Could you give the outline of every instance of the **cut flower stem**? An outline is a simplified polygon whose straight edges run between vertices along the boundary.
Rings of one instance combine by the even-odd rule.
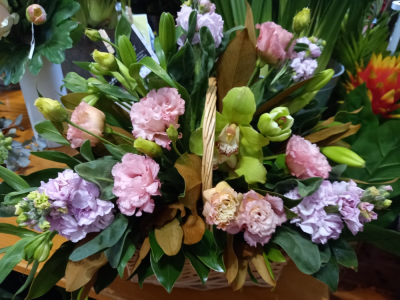
[[[88,131],[85,129],[81,127],[69,120],[66,120],[66,122],[72,126],[73,126],[82,131],[97,138],[102,141],[102,142],[113,146],[115,147],[117,146],[112,143],[101,137],[96,135],[89,131]]]

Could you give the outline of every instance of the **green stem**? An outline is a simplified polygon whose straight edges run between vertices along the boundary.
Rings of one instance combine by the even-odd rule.
[[[66,120],[66,122],[72,126],[73,126],[82,131],[97,138],[102,141],[102,142],[110,145],[115,147],[117,146],[112,143],[106,140],[101,137],[96,135],[89,131],[88,131],[81,127],[69,120]]]
[[[104,38],[100,38],[101,40],[105,42],[110,44],[112,46],[118,50],[119,50],[118,46],[115,45],[115,44],[108,40]]]
[[[112,130],[111,134],[113,134],[121,137],[127,141],[132,142],[133,142],[134,144],[135,140],[124,135],[113,130],[111,129],[113,128],[108,128]]]
[[[273,160],[277,158],[278,158],[279,155],[273,155],[275,156],[264,157],[263,159],[264,161],[267,160]]]
[[[176,142],[172,142],[173,147],[176,153],[180,156],[182,156],[182,155],[179,151],[176,146]]]
[[[248,82],[247,87],[249,87],[251,83],[252,83],[260,68],[259,69],[259,64],[258,61],[255,69],[249,81]]]

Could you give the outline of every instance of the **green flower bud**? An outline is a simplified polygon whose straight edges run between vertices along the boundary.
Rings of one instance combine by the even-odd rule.
[[[51,121],[59,122],[63,122],[67,120],[68,118],[68,114],[64,107],[62,106],[60,102],[47,98],[39,98],[35,101],[34,105],[38,108],[39,112],[43,114],[45,118]]]
[[[99,75],[103,76],[105,75],[109,75],[112,74],[108,71],[104,70],[96,63],[91,63],[89,66],[90,72],[95,75]]]
[[[31,260],[34,254],[37,249],[47,237],[47,233],[43,233],[39,235],[33,240],[26,245],[24,249],[24,259],[28,261]]]
[[[49,222],[43,219],[39,222],[39,228],[43,231],[45,232],[46,231],[50,229],[50,227],[51,227]]]
[[[286,140],[292,133],[291,128],[294,123],[294,119],[290,115],[288,108],[284,107],[278,107],[274,109],[269,113],[266,113],[261,116],[258,123],[258,128],[262,134],[268,138],[271,141],[277,142]]]
[[[166,130],[168,137],[172,142],[176,142],[178,140],[179,134],[176,128],[171,124],[167,130]]]
[[[24,212],[24,211],[21,207],[19,202],[16,206],[15,204],[15,215],[19,215],[17,216],[22,215],[20,214]]]
[[[375,209],[380,210],[386,208],[387,208],[391,205],[392,201],[386,198],[391,195],[388,191],[393,189],[389,186],[384,186],[382,185],[377,188],[375,187],[370,187],[365,190],[362,195],[361,200],[363,202],[368,202],[374,205]]]
[[[96,49],[93,53],[93,59],[97,62],[101,69],[111,72],[115,72],[119,70],[118,64],[116,59],[115,56],[109,53],[104,52],[100,52]]]
[[[305,92],[313,92],[318,91],[322,88],[330,81],[334,74],[334,70],[332,69],[328,69],[321,72],[310,81],[306,86]]]
[[[51,249],[53,245],[52,241],[49,242],[45,241],[39,245],[36,249],[33,256],[33,259],[38,261],[39,262],[43,262],[47,260],[49,256],[50,252]]]
[[[137,138],[134,143],[134,147],[140,151],[148,156],[153,158],[162,156],[162,150],[161,146],[160,146],[154,142],[146,140],[145,140],[142,138]]]
[[[181,6],[190,6],[188,7],[192,6],[193,0],[188,0],[184,2],[183,3]]]
[[[101,41],[101,36],[99,32],[97,30],[93,29],[86,29],[85,32],[85,34],[90,40],[95,41]]]
[[[88,104],[92,106],[94,106],[100,98],[101,97],[97,94],[91,94],[93,95],[89,95],[83,98],[82,101],[84,101]]]
[[[310,9],[306,8],[303,8],[303,10],[296,14],[296,15],[293,20],[293,32],[298,34],[300,33],[309,26],[311,18],[310,17]]]
[[[332,146],[330,147],[325,147],[321,149],[323,154],[328,158],[335,162],[339,164],[345,164],[351,167],[360,168],[364,168],[365,166],[365,162],[361,157],[351,150],[347,149],[348,148]]]
[[[383,208],[387,208],[391,206],[392,202],[392,200],[386,199],[382,204]]]
[[[16,223],[21,226],[25,226],[22,224],[27,221],[28,219],[29,221],[29,217],[27,213],[23,212],[17,217]]]

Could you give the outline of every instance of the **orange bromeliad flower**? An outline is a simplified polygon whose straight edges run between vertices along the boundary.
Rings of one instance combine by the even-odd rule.
[[[352,91],[357,87],[365,82],[368,89],[368,96],[371,101],[372,109],[374,114],[382,114],[383,117],[388,118],[400,118],[400,114],[395,115],[390,113],[400,108],[400,103],[396,103],[400,100],[400,76],[398,76],[400,71],[400,56],[396,58],[396,57],[389,56],[382,60],[382,54],[377,55],[373,54],[367,67],[366,68],[360,67],[357,63],[357,75],[355,79],[350,72],[348,72],[351,82],[347,82],[345,86],[348,92]]]

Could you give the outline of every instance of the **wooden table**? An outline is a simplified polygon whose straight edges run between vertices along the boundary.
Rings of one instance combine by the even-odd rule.
[[[198,291],[186,289],[175,289],[169,295],[162,286],[155,286],[145,283],[142,291],[137,284],[127,281],[118,277],[111,286],[98,295],[91,291],[90,297],[101,300],[109,300],[114,299],[123,300],[127,299],[144,300],[162,299],[169,300],[205,300],[219,300],[223,299],[236,300],[264,299],[269,300],[325,300],[329,299],[329,295],[328,288],[323,284],[312,277],[304,274],[300,272],[292,261],[284,268],[283,274],[279,280],[277,286],[273,292],[269,289],[254,287],[245,287],[242,292],[234,292],[229,288],[207,291]],[[20,91],[14,91],[8,92],[0,91],[0,101],[6,104],[0,106],[0,117],[5,116],[11,119],[15,119],[18,115],[23,114],[23,118],[22,125],[26,130],[22,132],[18,130],[16,140],[21,142],[32,137],[33,133],[30,124],[22,94]],[[31,163],[28,167],[18,170],[19,174],[29,174],[36,171],[47,168],[67,167],[59,163],[50,162],[34,156],[30,156]],[[14,244],[18,239],[17,237],[0,233],[0,248],[6,247]],[[66,239],[57,235],[54,240],[53,253]],[[14,270],[23,273],[29,272],[26,268],[26,262],[22,261]],[[56,150],[60,151],[73,155],[77,151],[67,147],[61,147]],[[2,218],[0,222],[6,223],[15,224],[15,218]],[[65,287],[65,281],[61,280],[57,285]]]

